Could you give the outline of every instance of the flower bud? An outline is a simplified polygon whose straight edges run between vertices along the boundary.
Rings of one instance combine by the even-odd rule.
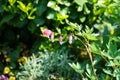
[[[69,44],[72,44],[73,36],[71,34],[69,37]]]
[[[63,39],[61,34],[59,38],[60,45],[62,45],[63,41],[62,43]]]
[[[48,36],[48,38],[51,34],[52,33],[51,30],[44,29],[46,30],[42,30],[44,31],[42,32],[44,36]]]
[[[52,42],[54,42],[54,33],[52,32],[50,37]]]

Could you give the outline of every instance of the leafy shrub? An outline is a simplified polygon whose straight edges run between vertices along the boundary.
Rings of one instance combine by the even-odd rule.
[[[18,71],[17,78],[21,80],[21,79],[26,80],[26,79],[33,80],[41,80],[39,79],[43,80],[56,79],[62,78],[62,77],[66,79],[68,79],[72,78],[72,76],[74,77],[75,75],[70,74],[73,72],[69,66],[68,63],[72,62],[71,61],[70,57],[71,59],[73,56],[67,53],[69,52],[64,50],[66,49],[64,48],[61,49],[53,52],[46,52],[42,53],[40,52],[38,56],[36,56],[34,55],[29,58],[26,58],[26,64],[20,64],[21,68],[20,66],[21,71],[19,73]]]
[[[112,53],[111,52],[108,56],[109,50],[108,51],[109,48],[105,46],[111,44],[111,42],[118,44],[120,39],[119,37],[120,33],[119,32],[120,6],[119,7],[120,1],[118,0],[53,0],[33,0],[35,1],[29,0],[0,0],[0,19],[1,17],[0,24],[0,48],[3,50],[0,50],[0,59],[2,60],[0,63],[0,72],[2,75],[5,66],[9,66],[11,70],[17,69],[18,60],[26,54],[27,54],[27,56],[31,55],[31,53],[35,53],[40,50],[42,51],[47,50],[48,50],[52,51],[57,49],[61,46],[62,48],[62,45],[70,47],[73,53],[77,58],[78,56],[82,63],[82,61],[88,61],[89,55],[93,55],[93,57],[99,57],[98,53],[101,52],[103,53],[102,56],[106,58],[104,59],[111,60],[107,62],[111,64],[115,62],[119,62],[120,61],[115,59],[111,59],[111,54],[113,58],[114,57]],[[49,40],[41,35],[43,29],[48,29],[54,32],[55,38],[53,42]],[[73,44],[68,44],[69,40],[68,42],[69,35],[73,35]],[[91,54],[87,54],[88,53],[86,49],[90,50],[90,45],[91,46],[95,49]],[[119,73],[119,67],[117,70],[113,71],[114,75],[118,73]],[[21,49],[21,43],[28,46],[23,49],[23,45]],[[92,75],[87,74],[89,78],[94,79]],[[115,48],[116,53],[119,53],[119,50]],[[119,43],[118,45],[114,47],[120,47]],[[100,50],[96,49],[96,48],[100,47]],[[89,68],[89,64],[87,64],[87,68]],[[95,61],[91,59],[90,59],[91,62]],[[107,78],[111,75],[108,74],[107,77]],[[105,75],[106,77],[105,73],[100,75]],[[95,71],[93,68],[93,72],[96,72]],[[119,65],[115,63],[115,65],[117,65],[118,66]],[[57,66],[53,65],[51,65],[55,67]],[[90,72],[88,69],[88,74]],[[92,54],[93,53],[97,53],[97,54]],[[108,73],[107,71],[104,70],[104,71]],[[59,41],[60,43],[61,45],[59,45]],[[94,67],[93,62],[92,64]],[[105,50],[104,52],[102,51]],[[28,64],[27,62],[26,65]],[[54,73],[54,68],[53,71]]]
[[[119,55],[120,57],[119,50],[119,45],[118,47],[117,43],[120,43],[119,38],[120,37],[115,34],[107,33],[105,34],[108,36],[102,35],[94,35],[97,33],[93,33],[93,29],[91,29],[87,27],[86,27],[85,31],[81,31],[80,33],[75,35],[74,38],[79,41],[79,42],[83,44],[83,47],[86,51],[88,58],[84,58],[83,62],[75,64],[76,63],[69,63],[69,64],[75,71],[81,75],[82,80],[89,80],[87,79],[96,80],[107,80],[112,79],[112,80],[116,79],[114,80],[119,80]],[[101,41],[105,38],[107,38],[108,41],[104,43],[104,42]],[[103,32],[103,33],[104,34],[106,31]],[[89,58],[90,60],[87,59]]]

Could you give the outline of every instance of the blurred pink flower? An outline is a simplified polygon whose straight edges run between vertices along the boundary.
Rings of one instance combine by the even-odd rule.
[[[59,40],[61,46],[63,42],[63,40],[62,35],[60,35]]]
[[[52,42],[54,42],[54,33],[52,32],[50,36]]]
[[[51,35],[52,31],[47,29],[44,29],[42,33],[43,33],[44,36],[48,36],[49,37]]]
[[[8,80],[8,77],[4,75],[1,75],[0,78],[0,80]]]
[[[69,44],[72,44],[73,36],[71,34],[69,37]]]

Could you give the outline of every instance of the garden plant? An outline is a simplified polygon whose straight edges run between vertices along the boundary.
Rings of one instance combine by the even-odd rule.
[[[0,0],[0,80],[120,80],[120,22],[120,0]]]

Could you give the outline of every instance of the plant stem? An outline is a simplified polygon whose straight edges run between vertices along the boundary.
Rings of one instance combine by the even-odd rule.
[[[84,45],[87,51],[89,57],[91,62],[92,68],[93,69],[93,72],[96,80],[98,80],[98,78],[94,66],[92,55],[90,49],[89,49],[89,43],[86,41],[87,42],[87,44],[84,43],[80,38],[76,37],[75,35],[74,37],[76,37]],[[86,40],[86,39],[85,39]]]
[[[98,80],[98,79],[94,66],[92,55],[90,50],[88,46],[86,44],[85,46],[90,59],[92,66],[92,70],[93,68],[94,75],[96,79],[97,80]]]

